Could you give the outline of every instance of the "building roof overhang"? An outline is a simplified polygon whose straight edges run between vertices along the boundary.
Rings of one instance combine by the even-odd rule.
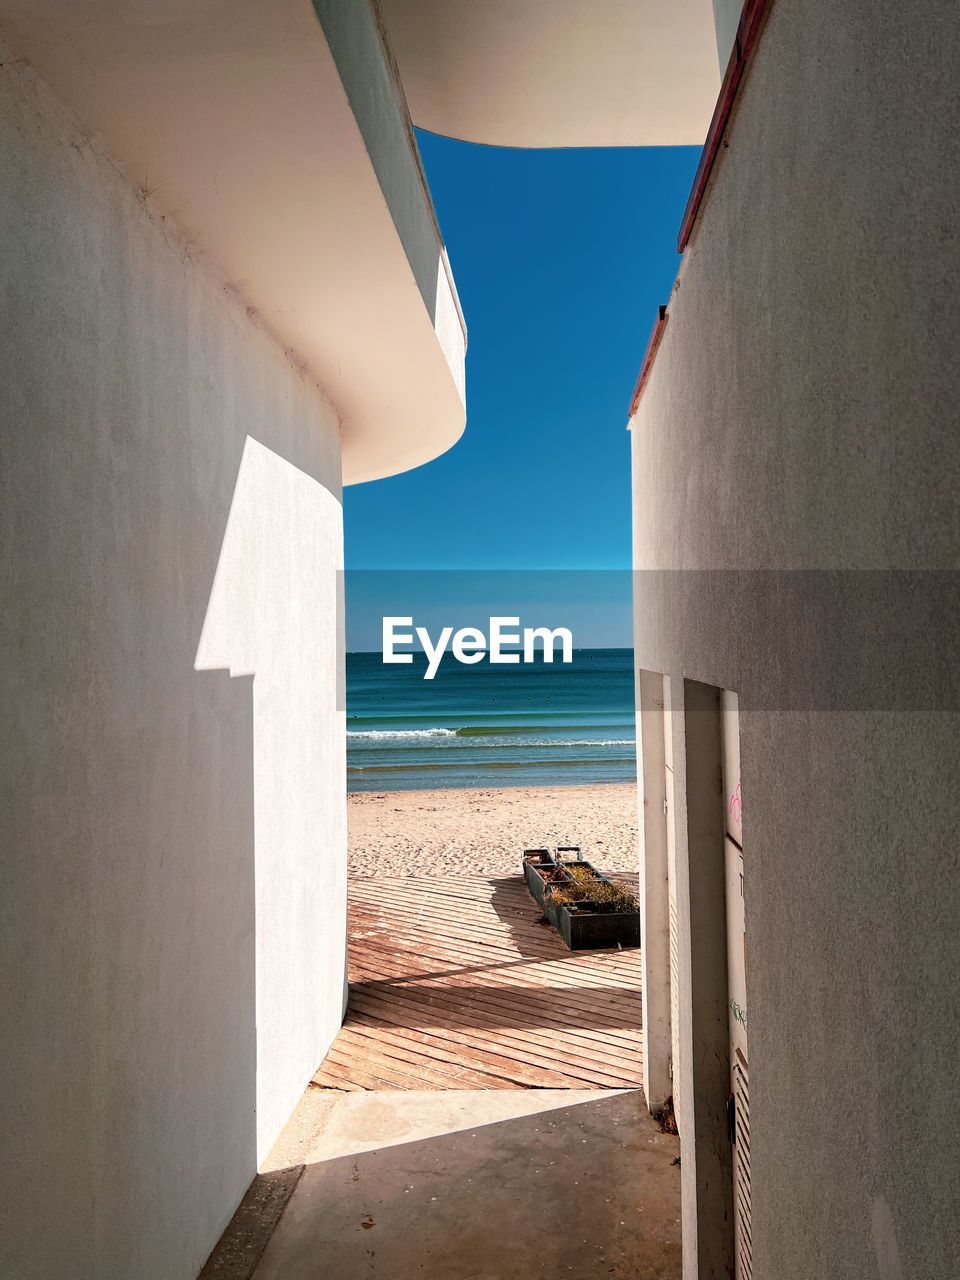
[[[712,0],[494,0],[377,0],[395,54],[413,119],[419,128],[477,143],[521,147],[558,147],[702,145],[721,81]]]
[[[438,455],[458,440],[465,422],[463,374],[465,330],[399,86],[369,6],[326,0],[178,0],[31,0],[30,6],[0,0],[0,25],[17,49],[164,214],[168,215],[317,381],[336,408],[341,421],[344,484],[403,472]]]

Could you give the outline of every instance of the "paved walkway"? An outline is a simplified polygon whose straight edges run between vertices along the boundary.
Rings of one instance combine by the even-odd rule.
[[[203,1280],[552,1280],[681,1280],[678,1139],[661,1133],[648,1114],[640,1090],[640,954],[638,950],[571,954],[547,926],[519,878],[408,878],[350,880],[350,1009],[344,1027],[203,1273]]]
[[[573,1088],[631,1088],[641,1084],[641,962],[639,949],[570,953],[548,925],[518,876],[510,878],[351,878],[349,889],[350,1002],[345,1024],[313,1081],[325,1087],[346,1090]],[[636,889],[636,876],[620,875],[616,878]]]
[[[660,1133],[646,1110],[639,1092],[548,1090],[334,1093],[313,1087],[300,1119],[272,1159],[282,1169],[272,1176],[289,1177],[291,1158],[306,1165],[252,1276],[256,1280],[575,1280],[680,1280],[680,1201],[677,1139]]]

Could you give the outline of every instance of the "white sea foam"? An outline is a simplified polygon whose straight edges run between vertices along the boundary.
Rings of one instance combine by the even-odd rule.
[[[459,738],[465,750],[511,747],[516,749],[590,747],[635,747],[635,739],[568,739],[561,737],[524,739],[521,735],[507,736],[493,735],[478,737],[470,736]],[[418,740],[442,738],[458,738],[457,731],[449,728],[434,727],[416,730],[360,730],[348,731],[347,738],[374,741]]]
[[[347,738],[374,740],[417,739],[431,738],[456,737],[456,731],[448,728],[435,727],[426,729],[414,730],[385,730],[347,731]]]
[[[576,739],[553,738],[527,741],[512,739],[515,745],[523,747],[546,747],[550,748],[583,747],[591,747],[636,746],[635,739]],[[494,742],[486,740],[482,745],[498,745]]]

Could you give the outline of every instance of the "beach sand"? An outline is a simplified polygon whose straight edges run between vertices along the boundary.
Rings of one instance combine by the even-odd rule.
[[[583,857],[603,871],[636,871],[638,867],[638,816],[635,784],[563,787],[354,793],[348,795],[349,873],[362,876],[400,876],[439,872],[452,876],[469,873],[490,876],[518,874],[523,848],[580,845]]]

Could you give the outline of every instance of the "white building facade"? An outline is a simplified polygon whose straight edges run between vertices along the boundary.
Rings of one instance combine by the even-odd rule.
[[[3,1207],[0,1211],[0,1274],[22,1280],[182,1280],[197,1274],[338,1030],[346,1001],[346,828],[342,616],[342,485],[415,466],[449,447],[463,430],[465,330],[390,55],[368,5],[48,3],[0,7],[0,306],[0,526],[4,556],[0,641],[4,722],[2,741]]]
[[[956,1212],[958,1000],[957,747],[958,392],[957,242],[952,232],[957,136],[958,31],[946,4],[812,5],[774,0],[757,30],[687,240],[682,264],[632,407],[636,651],[646,899],[645,1067],[651,1104],[672,1093],[682,1142],[684,1276],[794,1280],[955,1275],[960,1252]]]

